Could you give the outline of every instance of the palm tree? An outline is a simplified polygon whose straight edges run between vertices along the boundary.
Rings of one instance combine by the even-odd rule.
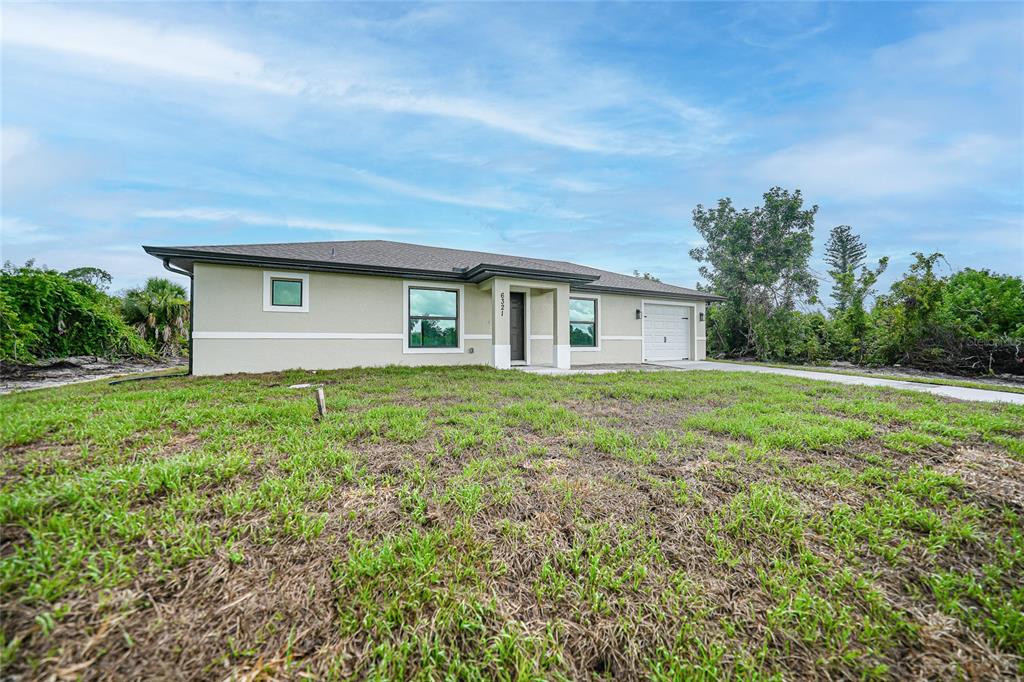
[[[125,292],[122,302],[122,311],[127,322],[133,325],[142,337],[153,346],[156,351],[163,355],[179,355],[187,335],[189,316],[189,303],[185,289],[181,286],[164,278],[149,278],[143,288],[130,289]]]

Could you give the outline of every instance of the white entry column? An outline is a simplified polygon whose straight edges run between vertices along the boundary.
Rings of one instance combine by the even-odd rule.
[[[569,316],[569,284],[557,284],[553,290],[553,309],[552,358],[554,367],[568,370],[571,366],[571,350],[569,333],[570,329]]]
[[[492,340],[492,363],[495,368],[502,369],[511,369],[510,325],[509,302],[510,285],[507,279],[495,278],[491,284],[492,304],[491,318]]]

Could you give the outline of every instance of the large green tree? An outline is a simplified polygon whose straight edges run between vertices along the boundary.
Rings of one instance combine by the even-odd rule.
[[[804,208],[802,193],[774,187],[763,195],[763,204],[752,209],[737,210],[729,198],[720,199],[716,207],[709,209],[700,204],[693,210],[693,223],[707,245],[690,250],[690,256],[700,263],[699,272],[714,292],[726,297],[727,301],[714,309],[710,320],[713,349],[732,354],[752,354],[767,359],[779,356],[778,348],[785,343],[797,303],[816,301],[817,282],[808,267],[813,245],[814,217],[819,207]]]
[[[841,313],[850,306],[854,293],[851,284],[856,279],[855,274],[865,261],[867,248],[860,237],[847,225],[840,225],[832,228],[826,245],[824,260],[830,266],[829,273],[834,282],[831,295],[836,304],[834,311]]]
[[[144,287],[129,290],[125,292],[122,303],[122,311],[127,322],[135,327],[143,338],[152,345],[155,350],[165,355],[178,355],[186,344],[189,318],[189,303],[184,287],[163,278],[149,278]]]
[[[99,268],[88,266],[74,268],[63,273],[63,276],[70,280],[84,282],[91,285],[101,291],[106,291],[112,281],[112,276],[106,271]]]

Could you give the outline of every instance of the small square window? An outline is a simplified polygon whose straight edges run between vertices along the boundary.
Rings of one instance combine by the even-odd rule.
[[[276,306],[295,307],[302,307],[302,280],[280,279],[275,279],[272,279],[272,305]]]

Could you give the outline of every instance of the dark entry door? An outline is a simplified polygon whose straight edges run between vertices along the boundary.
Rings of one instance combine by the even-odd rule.
[[[510,292],[510,331],[511,361],[525,361],[525,294],[521,292]]]

